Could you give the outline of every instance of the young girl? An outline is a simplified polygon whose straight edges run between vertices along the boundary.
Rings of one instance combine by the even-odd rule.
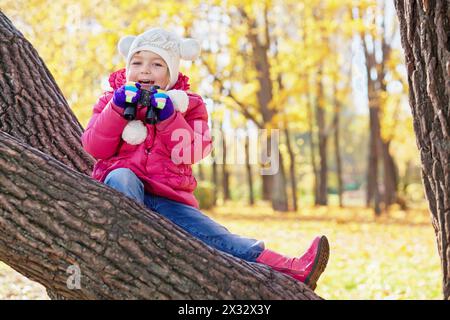
[[[98,160],[92,174],[94,178],[144,204],[150,209],[165,217],[208,245],[246,261],[262,263],[307,284],[314,290],[318,279],[325,267],[328,260],[329,251],[328,242],[325,236],[316,237],[304,254],[298,258],[289,258],[265,248],[263,242],[235,235],[199,211],[198,203],[193,193],[197,183],[192,174],[191,164],[199,161],[208,155],[211,150],[212,141],[209,133],[207,109],[200,96],[187,91],[189,89],[188,78],[179,73],[180,59],[194,60],[200,55],[200,47],[194,39],[181,39],[174,34],[156,27],[136,36],[128,36],[121,39],[118,44],[119,51],[126,59],[126,69],[113,73],[109,80],[114,91],[105,92],[94,106],[93,115],[82,137],[83,148]],[[151,102],[156,111],[158,122],[153,125],[145,122],[147,108],[138,103],[144,90],[149,90],[156,85],[162,89],[152,95]],[[129,121],[124,118],[124,111],[130,104],[137,106],[136,120]],[[180,132],[183,139],[180,143]]]

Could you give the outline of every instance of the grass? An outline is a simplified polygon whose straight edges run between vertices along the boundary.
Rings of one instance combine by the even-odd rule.
[[[405,211],[393,210],[386,216],[375,218],[371,210],[363,208],[352,208],[340,209],[335,207],[307,208],[295,213],[274,212],[266,206],[249,208],[234,205],[215,209],[209,212],[214,219],[227,227],[231,232],[250,237],[265,240],[266,247],[287,255],[299,255],[305,250],[316,235],[325,234],[330,242],[330,258],[327,268],[318,283],[316,293],[326,299],[442,299],[442,280],[440,262],[433,229],[426,210]]]
[[[20,274],[5,264],[0,261],[0,299],[17,300],[37,300],[48,299],[45,288],[40,284],[30,280]]]
[[[204,212],[225,226],[232,232],[245,236],[265,240],[266,247],[288,255],[300,255],[314,237],[319,234],[325,234],[329,238],[331,254],[327,268],[318,283],[316,293],[326,299],[442,299],[441,267],[434,234],[427,210],[421,209],[406,212],[394,209],[387,215],[378,218],[374,217],[372,211],[362,208],[350,208],[340,209],[336,207],[303,208],[298,212],[285,213],[275,212],[266,204],[260,203],[253,207],[249,207],[236,203],[230,203],[212,210]],[[40,285],[25,278],[0,262],[0,299],[47,299],[45,289]]]

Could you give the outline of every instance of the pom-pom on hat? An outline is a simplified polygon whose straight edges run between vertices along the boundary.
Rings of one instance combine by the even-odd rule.
[[[171,89],[178,79],[179,67],[180,63],[180,59],[193,61],[199,57],[200,53],[200,45],[196,40],[189,38],[181,38],[175,34],[160,28],[152,28],[137,36],[126,36],[121,38],[118,44],[118,50],[126,59],[126,65],[127,75],[128,77],[129,64],[132,57],[136,52],[146,50],[151,51],[159,55],[167,63],[169,70],[170,80],[168,85],[165,90]]]

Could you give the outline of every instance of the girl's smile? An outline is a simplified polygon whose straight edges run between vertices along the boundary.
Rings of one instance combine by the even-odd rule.
[[[152,86],[156,85],[163,89],[165,89],[169,82],[169,70],[167,65],[163,59],[160,56],[153,52],[144,50],[145,51],[140,51],[134,54],[130,62],[129,68],[129,72],[127,81],[132,81],[141,83],[141,89],[149,90]]]

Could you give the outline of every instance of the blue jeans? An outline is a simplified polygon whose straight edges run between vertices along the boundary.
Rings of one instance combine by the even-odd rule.
[[[224,227],[214,221],[205,215],[196,208],[185,204],[144,192],[144,187],[142,182],[130,169],[124,168],[120,168],[112,171],[108,174],[104,182],[107,185],[144,204],[150,209],[165,217],[186,231],[193,236],[214,248],[232,255],[247,261],[254,262],[264,249],[264,242],[253,239],[246,238],[233,234]]]

